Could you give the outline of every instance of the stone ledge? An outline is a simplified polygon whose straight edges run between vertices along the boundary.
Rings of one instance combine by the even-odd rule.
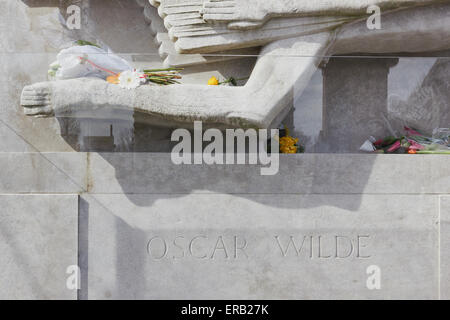
[[[205,192],[255,194],[275,193],[314,194],[420,194],[424,193],[439,194],[450,194],[450,169],[447,164],[449,156],[368,155],[348,154],[309,154],[289,156],[281,155],[279,173],[273,176],[260,176],[260,166],[240,165],[218,165],[214,166],[202,165],[172,165],[169,154],[156,154],[142,153],[134,154],[92,153],[90,157],[89,193],[140,193],[144,194],[165,193],[182,193]]]
[[[450,169],[448,165],[449,157],[445,155],[375,155],[353,154],[310,154],[281,156],[279,173],[273,176],[260,176],[260,166],[246,165],[173,165],[168,153],[0,153],[0,193],[86,193],[169,194],[205,192],[248,194],[408,194],[450,194]]]
[[[86,154],[78,153],[0,153],[0,185],[0,193],[10,194],[25,193],[54,193],[77,194],[87,190],[86,172],[87,164],[87,158]]]

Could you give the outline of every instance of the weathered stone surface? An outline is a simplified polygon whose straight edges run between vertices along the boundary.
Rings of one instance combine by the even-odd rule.
[[[448,3],[445,1],[434,1],[435,2],[445,2],[441,4],[423,6],[402,10],[394,10],[390,12],[381,12],[381,29],[371,29],[367,28],[367,17],[356,22],[345,25],[338,33],[336,43],[332,50],[333,54],[342,54],[352,52],[361,53],[384,54],[388,52],[415,52],[419,53],[436,51],[449,49],[446,44],[449,36],[447,26],[449,22],[448,13]],[[428,23],[421,23],[418,21],[428,21]]]
[[[69,266],[78,264],[78,195],[47,195],[0,195],[0,205],[1,209],[0,220],[0,299],[77,299],[77,291],[67,289],[66,280],[69,275],[65,273]]]
[[[257,193],[334,194],[338,193],[359,194],[365,193],[384,194],[450,193],[450,169],[447,164],[449,158],[444,155],[419,155],[415,156],[399,155],[304,154],[295,156],[281,155],[279,174],[272,176],[260,176],[260,166],[242,165],[184,165],[178,166],[171,163],[170,154],[137,153],[133,154],[119,153],[91,153],[90,157],[89,178],[90,182],[89,191],[93,193],[196,193],[207,192],[230,193]]]
[[[441,196],[440,199],[440,269],[440,294],[441,299],[450,300],[450,236],[450,196]]]
[[[42,151],[68,151],[72,150],[59,135],[60,130],[56,119],[37,119],[31,120],[24,116],[19,102],[21,91],[26,84],[47,80],[48,65],[53,61],[60,45],[71,40],[66,30],[61,25],[58,19],[58,8],[44,7],[30,9],[24,1],[12,1],[2,0],[0,4],[0,35],[0,97],[1,101],[0,116],[0,137],[2,141],[0,145],[0,151],[10,151],[14,152],[23,151],[34,152],[36,148]]]
[[[328,73],[324,67],[327,86],[316,91],[320,98],[317,105],[300,96],[322,55],[356,52],[383,53],[394,51],[415,51],[448,49],[448,4],[382,15],[382,30],[368,30],[365,19],[342,28],[328,52],[323,52],[316,42],[304,38],[272,44],[265,48],[246,89],[206,87],[206,81],[213,75],[219,78],[249,76],[257,57],[238,58],[229,56],[181,55],[175,52],[174,35],[180,36],[180,44],[197,48],[213,44],[204,38],[189,42],[190,33],[171,16],[146,26],[141,8],[129,0],[82,1],[83,27],[78,31],[70,31],[60,24],[58,14],[67,15],[60,1],[0,1],[0,150],[8,153],[0,153],[0,194],[0,230],[0,298],[76,298],[76,293],[65,288],[66,266],[79,262],[83,269],[81,298],[313,298],[438,298],[450,298],[449,218],[450,175],[447,156],[366,155],[340,154],[282,156],[279,175],[262,177],[258,166],[172,166],[169,154],[96,153],[37,153],[41,151],[61,152],[77,150],[146,151],[151,150],[170,152],[170,129],[156,128],[139,123],[139,114],[129,107],[124,113],[113,112],[108,119],[82,119],[96,114],[71,112],[69,119],[32,119],[24,116],[20,103],[20,92],[25,85],[46,80],[47,69],[61,46],[73,40],[84,39],[107,45],[133,62],[136,67],[159,67],[163,62],[190,66],[183,74],[184,87],[150,89],[146,97],[160,100],[145,110],[178,113],[186,103],[202,107],[193,115],[249,117],[239,112],[246,108],[254,112],[257,123],[267,125],[262,115],[269,111],[268,119],[298,98],[303,104],[293,103],[297,108],[324,109],[313,124],[319,129],[334,128],[330,143],[336,142],[342,133],[349,132],[348,144],[335,152],[353,152],[367,136],[387,133],[376,113],[384,112],[388,95],[387,112],[401,123],[406,120],[426,132],[448,124],[448,59],[442,58],[429,62],[414,58],[391,69],[386,88],[385,77],[370,77],[384,62],[367,59],[358,63],[355,56]],[[256,31],[221,30],[231,42],[220,45],[250,44],[255,39],[270,43],[275,35],[296,36],[312,29],[305,25],[313,19],[283,18],[271,21]],[[372,264],[381,268],[381,290],[368,290],[366,269]],[[335,236],[339,239],[339,254],[345,256],[349,238],[354,248],[348,258],[318,257],[319,235],[323,256],[333,255]],[[293,247],[283,256],[275,236],[286,246],[292,234],[298,248],[307,237],[298,258]],[[81,193],[80,248],[77,247],[78,207],[75,193]],[[167,240],[168,252],[161,260],[161,238],[154,239],[148,252],[149,241],[156,236]],[[69,94],[85,88],[69,87],[58,99],[64,104]],[[377,125],[355,128],[357,123],[375,121]],[[223,248],[214,249],[220,238],[225,242],[227,258]],[[130,95],[114,101],[129,106]],[[358,258],[356,246],[358,235],[363,247]],[[350,118],[333,109],[346,107]],[[314,242],[313,258],[309,253],[310,235]],[[295,113],[296,124],[308,111]],[[427,54],[448,57],[447,51]],[[334,88],[347,96],[334,97]],[[181,252],[173,240],[183,247],[184,257],[180,258]],[[190,253],[188,242],[196,238]],[[258,114],[254,105],[264,106]],[[403,75],[392,77],[393,70]],[[352,79],[353,88],[346,87]],[[171,101],[173,109],[165,107]],[[239,108],[236,114],[226,114]],[[157,44],[152,43],[156,32]]]
[[[277,1],[242,0],[230,2],[226,0],[210,1],[193,1],[163,0],[161,1],[151,1],[153,5],[157,6],[159,15],[164,19],[164,25],[179,51],[183,53],[196,53],[215,52],[219,49],[265,45],[273,41],[284,38],[296,37],[329,29],[334,29],[343,24],[360,20],[366,22],[367,8],[371,5],[379,5],[384,12],[401,7],[420,5],[430,5],[441,1],[431,0],[397,1],[371,0],[367,1],[353,0],[340,0],[323,2],[299,0]],[[382,42],[377,44],[383,46]]]
[[[80,252],[83,266],[81,298],[175,298],[206,297],[207,287],[223,288],[216,297],[234,297],[231,292],[237,291],[242,298],[286,298],[290,297],[307,298],[436,298],[438,290],[438,238],[439,194],[449,194],[447,156],[300,155],[282,157],[279,176],[261,177],[257,166],[179,166],[170,165],[170,154],[43,154],[74,176],[84,177],[89,194],[84,192],[80,215]],[[55,174],[52,166],[39,154],[3,154],[5,172],[14,172],[9,168],[13,163],[24,176],[7,174],[2,175],[3,192],[75,192],[64,175]],[[345,243],[358,236],[369,239],[374,253],[370,259],[346,258],[310,258],[307,251],[309,236],[313,236],[317,250],[319,235],[323,240],[323,255],[330,255],[334,237],[338,236],[343,251],[338,254],[345,255]],[[179,255],[180,251],[173,243],[174,238],[184,246],[186,259],[153,259],[146,251],[147,242],[154,236],[164,237],[170,247],[170,254]],[[446,197],[441,197],[441,265],[441,296],[446,295],[446,211]],[[366,268],[373,264],[380,266],[382,274],[383,295],[365,289]],[[304,252],[297,257],[292,247],[286,257],[282,257],[276,236],[284,247],[293,235],[299,247],[305,237]],[[232,258],[235,235],[240,247],[244,238],[249,243],[250,259],[241,260],[243,250],[238,250],[239,259]],[[189,256],[188,242],[199,235],[195,250],[211,255],[207,260]],[[229,259],[223,259],[224,249],[217,249],[213,260],[211,256],[221,235],[226,246]],[[30,163],[48,164],[48,169],[33,171]],[[161,253],[161,240],[156,238],[153,256]],[[12,195],[10,202],[21,208],[22,198]],[[42,217],[41,233],[52,220],[48,217]],[[47,195],[43,199],[60,204],[58,196]],[[196,289],[193,296],[183,287],[179,283]],[[287,279],[288,275],[302,278],[290,284]],[[9,218],[2,221],[2,227],[11,226]],[[157,282],[164,277],[174,279],[164,283]],[[59,250],[67,250],[65,243]],[[26,178],[34,177],[30,182]]]
[[[88,289],[82,294],[91,299],[281,299],[285,298],[298,299],[354,299],[376,298],[391,299],[429,299],[438,297],[438,197],[422,195],[399,196],[377,195],[224,195],[217,194],[141,195],[97,195],[87,198],[81,214],[81,222],[89,231],[82,240],[88,251],[88,260],[83,267],[87,275]],[[374,265],[381,269],[381,290],[369,290],[366,285],[368,277],[367,268]],[[297,247],[297,253],[292,243],[288,246],[291,237]]]
[[[323,90],[326,94],[323,102],[324,118],[323,127],[321,131],[320,143],[316,151],[333,153],[340,152],[356,152],[363,143],[367,140],[369,135],[376,137],[385,137],[391,135],[382,116],[388,115],[388,79],[389,69],[397,63],[399,59],[348,59],[332,58],[327,64],[323,71],[324,83]]]
[[[255,194],[259,193],[334,194],[338,193],[359,194],[367,193],[378,194],[415,194],[419,193],[446,194],[450,193],[450,177],[446,155],[419,155],[415,156],[391,155],[306,154],[297,156],[281,155],[279,173],[273,176],[260,176],[261,165],[173,165],[169,154],[145,153],[0,153],[0,164],[5,169],[0,172],[0,192],[5,193],[142,193],[201,193],[205,192]]]
[[[18,193],[79,193],[87,191],[87,154],[83,153],[39,153],[0,153],[0,166],[3,168],[0,171],[0,193],[7,193],[11,194]]]
[[[448,75],[450,68],[450,59],[444,58],[430,58],[426,60],[424,59],[422,63],[424,67],[428,66],[429,70],[424,76],[422,82],[416,85],[416,87],[406,99],[399,95],[391,96],[391,104],[390,108],[393,116],[400,120],[408,123],[408,125],[429,135],[432,135],[434,129],[439,128],[447,128],[450,124],[450,100],[449,93],[447,89],[450,84]],[[398,79],[390,79],[398,89],[398,93],[405,90],[407,86]],[[410,72],[405,71],[403,74],[406,78]],[[393,95],[396,92],[389,92]],[[410,60],[409,64],[413,63]]]

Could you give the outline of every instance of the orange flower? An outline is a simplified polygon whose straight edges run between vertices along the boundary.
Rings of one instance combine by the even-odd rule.
[[[409,149],[408,152],[410,154],[417,154],[417,150],[413,149]]]
[[[119,84],[119,79],[120,73],[114,76],[108,76],[106,79],[107,82],[113,84]]]

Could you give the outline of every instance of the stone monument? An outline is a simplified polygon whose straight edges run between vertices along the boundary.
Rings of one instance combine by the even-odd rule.
[[[385,136],[381,114],[410,122],[420,130],[449,126],[449,46],[450,4],[445,1],[357,1],[334,0],[210,1],[194,0],[149,1],[109,0],[76,1],[81,6],[83,28],[69,32],[58,19],[74,1],[44,0],[0,1],[0,39],[2,76],[0,119],[0,205],[2,209],[0,227],[0,299],[427,299],[450,298],[450,169],[447,155],[354,154],[368,135]],[[192,120],[204,120],[204,126],[275,126],[288,113],[295,114],[284,123],[303,144],[306,140],[297,133],[315,134],[305,154],[280,155],[280,171],[275,176],[260,176],[261,165],[177,165],[172,162],[169,142],[173,126],[189,126]],[[164,87],[147,85],[130,91],[94,78],[44,82],[48,66],[64,44],[81,39],[104,45],[133,62],[133,67],[157,68],[161,65],[184,67],[182,84]],[[206,86],[209,76],[243,78],[252,72],[251,78],[243,87]],[[381,29],[368,30],[366,7],[377,3],[382,10]],[[281,13],[274,3],[283,3],[288,10]],[[377,287],[374,268],[381,272]],[[338,139],[349,134],[345,143]],[[328,2],[332,8],[318,6]]]
[[[134,112],[134,121],[165,127],[188,127],[196,119],[215,127],[249,127],[266,128],[278,125],[291,107],[294,86],[297,93],[305,88],[319,63],[327,57],[335,54],[358,53],[418,52],[450,49],[449,32],[450,19],[447,14],[450,8],[446,1],[430,0],[386,1],[376,0],[358,1],[354,0],[321,2],[298,0],[294,1],[220,0],[201,1],[181,0],[137,1],[146,8],[144,12],[160,45],[160,53],[165,59],[165,64],[173,66],[184,66],[217,62],[209,54],[224,54],[235,57],[260,47],[259,57],[247,83],[241,87],[217,87],[185,84],[169,86],[144,86],[132,91],[128,91],[98,79],[85,78],[38,83],[25,87],[20,101],[27,115],[41,117],[78,117],[98,119],[114,119],[129,118],[130,112]],[[378,5],[384,11],[381,29],[370,30],[367,26],[367,8],[371,5]]]

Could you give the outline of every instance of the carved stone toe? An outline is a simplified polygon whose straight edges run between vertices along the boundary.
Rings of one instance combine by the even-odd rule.
[[[29,116],[50,116],[54,114],[53,109],[51,105],[51,100],[50,87],[49,83],[39,83],[24,87],[21,97],[21,105],[24,109],[24,113]]]

